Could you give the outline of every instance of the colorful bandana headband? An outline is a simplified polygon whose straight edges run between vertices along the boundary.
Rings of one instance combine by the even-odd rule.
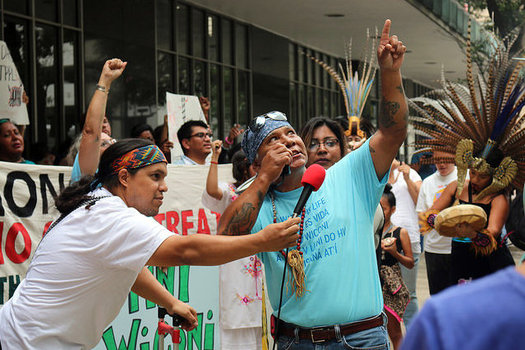
[[[122,169],[134,169],[143,167],[162,162],[168,163],[164,155],[160,149],[155,145],[148,145],[133,150],[114,160],[111,166],[113,170],[112,173],[118,173]]]

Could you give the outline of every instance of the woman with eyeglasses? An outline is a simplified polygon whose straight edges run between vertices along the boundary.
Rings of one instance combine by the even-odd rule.
[[[300,135],[306,145],[308,158],[306,165],[307,167],[313,164],[318,164],[328,169],[343,157],[348,152],[347,144],[345,140],[344,132],[339,124],[333,120],[325,117],[316,117],[309,120],[306,125],[302,128]]]

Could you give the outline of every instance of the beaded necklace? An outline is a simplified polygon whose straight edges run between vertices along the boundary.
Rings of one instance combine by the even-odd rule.
[[[284,250],[279,250],[285,259],[285,265],[287,260],[291,269],[292,275],[289,280],[289,282],[292,286],[293,291],[297,298],[302,297],[305,292],[305,284],[306,278],[305,274],[304,265],[303,252],[299,249],[301,249],[301,243],[302,239],[304,222],[305,214],[305,208],[303,208],[301,215],[301,221],[299,227],[299,237],[297,241],[296,249],[288,252],[288,259],[286,259],[286,254]],[[276,209],[274,193],[270,191],[270,197],[272,202],[273,218],[273,223],[277,223],[277,211]]]

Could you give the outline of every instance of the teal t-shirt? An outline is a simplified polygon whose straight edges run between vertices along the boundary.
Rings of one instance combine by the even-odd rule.
[[[306,210],[301,248],[305,262],[306,282],[306,294],[298,299],[291,295],[291,289],[285,286],[280,318],[284,321],[305,327],[314,327],[352,322],[380,314],[383,308],[383,300],[376,259],[373,232],[373,220],[375,211],[388,178],[388,173],[380,182],[377,177],[370,153],[368,140],[362,147],[346,156],[328,170],[323,184],[317,192],[313,192],[306,205]],[[276,316],[278,310],[284,259],[280,252],[268,252],[259,254],[265,266],[268,295]],[[284,221],[291,215],[303,188],[287,192],[278,192],[274,190],[278,222]],[[257,232],[273,222],[273,214],[271,198],[267,193],[252,232]],[[287,279],[291,275],[288,268]]]

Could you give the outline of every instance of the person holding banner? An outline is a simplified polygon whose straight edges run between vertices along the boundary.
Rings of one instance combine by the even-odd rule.
[[[265,267],[268,294],[273,308],[273,334],[279,349],[314,349],[320,343],[327,349],[359,347],[363,348],[388,349],[388,340],[384,322],[382,291],[377,270],[373,232],[373,218],[389,174],[390,165],[406,136],[408,109],[404,94],[400,69],[406,48],[396,36],[390,36],[391,21],[386,19],[377,53],[381,76],[382,106],[379,122],[379,130],[358,149],[347,155],[326,171],[326,177],[320,189],[312,194],[301,214],[300,239],[290,258],[278,252],[260,254]],[[252,233],[274,222],[282,222],[290,216],[303,191],[301,181],[307,161],[307,151],[303,142],[281,112],[271,112],[254,118],[243,136],[242,147],[258,174],[252,184],[232,203],[221,217],[218,233],[228,235],[239,235]],[[299,287],[292,289],[282,285],[285,259],[290,260],[285,276],[294,275],[293,280],[283,281]],[[301,286],[301,277],[302,272],[305,284]]]
[[[27,164],[34,164],[34,162],[26,160],[22,157],[24,150],[24,139],[17,126],[8,119],[4,118],[5,119],[0,119],[0,161],[13,162]]]
[[[298,237],[298,219],[291,219],[265,228],[255,235],[239,237],[201,235],[181,236],[175,235],[149,217],[157,214],[166,190],[167,162],[159,148],[144,139],[126,139],[111,145],[102,155],[98,172],[95,177],[84,177],[78,182],[66,188],[56,200],[56,206],[62,215],[50,226],[35,253],[26,275],[11,299],[0,309],[0,344],[3,349],[90,349],[98,343],[104,330],[117,315],[131,290],[143,297],[167,309],[170,314],[178,314],[185,318],[184,328],[189,331],[197,325],[196,310],[177,300],[163,287],[145,266],[202,265],[218,265],[266,250],[271,251],[294,245]]]

